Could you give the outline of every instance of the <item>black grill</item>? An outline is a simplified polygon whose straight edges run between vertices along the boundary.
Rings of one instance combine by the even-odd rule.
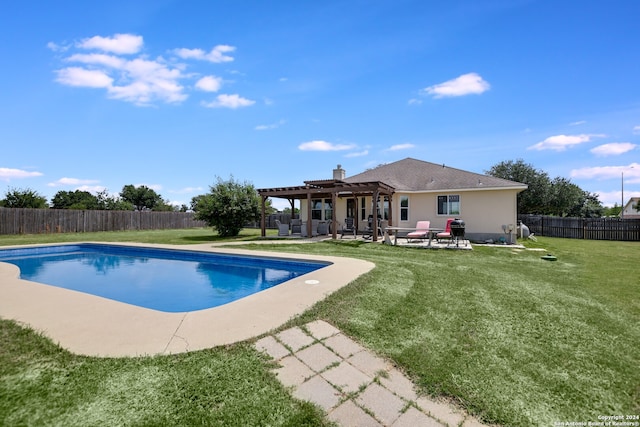
[[[464,240],[465,230],[465,222],[461,219],[456,218],[452,221],[450,225],[452,239],[456,244],[456,248],[459,244],[459,240],[462,239]]]
[[[465,231],[465,223],[463,220],[459,219],[455,219],[450,223],[451,233],[452,235],[458,237],[464,237]]]

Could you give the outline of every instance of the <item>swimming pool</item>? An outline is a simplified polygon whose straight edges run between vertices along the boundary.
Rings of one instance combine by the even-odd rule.
[[[162,249],[224,255],[275,258],[285,261],[320,261],[327,266],[224,305],[207,309],[176,313],[153,310],[59,287],[21,279],[19,268],[12,264],[0,261],[0,318],[13,320],[37,330],[71,352],[88,356],[113,357],[180,353],[231,344],[258,336],[277,328],[375,267],[372,262],[359,259],[326,255],[310,255],[302,251],[276,252],[269,250],[239,248],[231,245],[217,246],[209,243],[188,245],[117,243],[125,247]],[[7,247],[6,249],[29,249],[47,247],[40,245]]]
[[[85,243],[81,244],[9,249],[0,249],[0,261],[16,265],[20,270],[20,279],[37,282],[82,292],[142,307],[165,312],[187,312],[217,307],[269,288],[329,265],[325,262],[290,260],[251,256],[239,256],[180,250]]]

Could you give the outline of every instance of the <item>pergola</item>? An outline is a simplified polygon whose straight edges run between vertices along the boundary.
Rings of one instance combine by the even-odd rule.
[[[392,196],[396,189],[382,182],[369,182],[349,183],[336,179],[328,180],[305,181],[305,186],[286,187],[263,189],[257,190],[261,198],[261,236],[266,237],[265,205],[268,197],[284,198],[289,200],[293,214],[295,200],[307,200],[307,213],[311,216],[312,204],[312,199],[326,199],[331,198],[333,207],[332,212],[331,227],[333,240],[337,238],[336,204],[337,198],[356,198],[366,196],[371,196],[373,201],[372,213],[374,218],[378,217],[377,199],[381,196],[387,196],[389,200],[389,223],[392,224]],[[377,242],[378,228],[377,221],[373,221],[373,240]],[[306,225],[308,237],[312,235],[312,221],[308,220]]]

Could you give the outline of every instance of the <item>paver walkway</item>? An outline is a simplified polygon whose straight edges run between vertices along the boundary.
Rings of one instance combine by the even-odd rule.
[[[275,369],[276,375],[284,385],[293,389],[293,396],[317,404],[327,412],[330,419],[342,426],[366,427],[371,426],[409,427],[426,426],[449,426],[480,427],[485,425],[473,417],[465,414],[451,405],[417,395],[411,381],[388,362],[376,356],[343,334],[338,329],[324,321],[313,321],[302,328],[294,327],[258,340],[254,346],[278,362],[279,367]]]

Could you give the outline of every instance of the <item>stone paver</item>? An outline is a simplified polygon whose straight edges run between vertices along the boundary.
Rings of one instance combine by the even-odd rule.
[[[275,360],[278,360],[290,354],[289,350],[272,336],[268,336],[256,341],[255,345],[258,350],[266,352],[269,356]]]
[[[294,396],[300,399],[310,401],[318,405],[327,411],[328,411],[337,405],[340,401],[341,395],[333,386],[320,376],[315,376],[302,384],[294,390]]]
[[[393,423],[392,427],[444,427],[444,425],[427,415],[413,407],[411,407],[403,414]]]
[[[462,425],[462,427],[486,427],[486,425],[482,423],[474,417],[468,416],[465,420]]]
[[[359,352],[347,360],[357,368],[369,375],[374,376],[378,375],[382,371],[386,372],[390,369],[391,365],[383,359],[380,358],[368,352]]]
[[[342,334],[338,334],[324,340],[324,344],[331,349],[337,354],[343,358],[348,358],[364,350],[364,348],[349,338]]]
[[[363,386],[370,384],[373,380],[373,378],[365,374],[346,362],[343,362],[338,365],[330,369],[321,374],[325,379],[344,392],[349,393],[357,392]]]
[[[382,427],[382,425],[358,406],[354,404],[352,400],[348,400],[328,414],[329,419],[344,427]],[[415,425],[411,427],[417,427]]]
[[[386,376],[380,376],[379,380],[382,385],[394,393],[406,400],[412,401],[416,401],[418,397],[414,389],[413,383],[401,372],[397,369],[393,368],[386,373]]]
[[[425,412],[449,426],[458,426],[464,420],[465,416],[463,415],[450,405],[442,402],[438,402],[429,398],[421,397],[416,402],[418,406]]]
[[[295,327],[261,339],[255,343],[255,348],[265,353],[277,361],[276,376],[286,387],[292,387],[294,397],[312,402],[327,411],[328,418],[341,426],[374,427],[441,427],[445,426],[486,427],[475,418],[467,415],[452,405],[442,401],[417,396],[413,383],[398,369],[387,361],[373,354],[325,321],[318,320],[307,324],[303,328]]]
[[[313,343],[314,339],[299,328],[295,326],[295,328],[288,329],[277,334],[276,336],[282,343],[290,348],[294,352],[300,349]]]
[[[294,356],[289,356],[284,358],[279,362],[281,366],[275,372],[279,380],[287,387],[301,385],[306,380],[314,376],[316,374],[310,368]]]
[[[340,333],[338,329],[326,322],[321,320],[319,320],[307,324],[306,327],[308,329],[312,336],[319,340],[327,338]]]
[[[366,388],[356,399],[356,403],[373,412],[374,416],[378,419],[385,425],[392,425],[395,420],[399,418],[402,410],[406,404],[402,399],[395,395],[385,388],[377,384],[373,383]]]
[[[309,347],[296,353],[297,357],[314,371],[320,372],[327,368],[334,363],[338,363],[342,360],[338,356],[323,345],[319,343],[317,343]]]

